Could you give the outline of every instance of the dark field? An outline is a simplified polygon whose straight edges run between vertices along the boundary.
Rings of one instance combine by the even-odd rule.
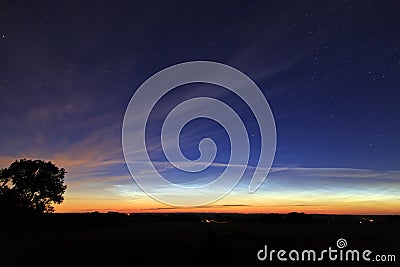
[[[361,216],[309,216],[298,214],[293,216],[285,215],[211,215],[207,214],[149,215],[95,214],[57,214],[44,218],[1,219],[0,266],[151,266],[155,265],[172,266],[340,266],[400,266],[399,239],[400,235],[399,218],[395,216],[374,216],[374,223],[359,223]],[[293,250],[313,249],[318,252],[329,247],[337,250],[336,241],[340,238],[347,239],[347,247],[343,249],[372,250],[371,259],[377,254],[395,255],[397,262],[345,262],[341,261],[305,262],[279,262],[275,254],[273,261],[258,262],[257,252],[268,244],[268,250]],[[204,219],[214,219],[212,223],[204,223]]]

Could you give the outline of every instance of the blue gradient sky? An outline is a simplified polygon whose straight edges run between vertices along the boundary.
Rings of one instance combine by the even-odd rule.
[[[166,96],[152,113],[148,139],[148,149],[157,166],[172,180],[205,182],[223,171],[229,155],[229,144],[225,131],[215,123],[203,119],[187,124],[181,135],[182,152],[190,159],[198,158],[198,141],[205,137],[214,137],[219,148],[216,163],[200,175],[193,177],[170,168],[160,150],[158,131],[163,118],[177,103],[195,96],[215,97],[231,105],[245,122],[252,147],[249,168],[242,181],[229,196],[211,205],[194,211],[259,212],[290,212],[400,214],[400,93],[399,89],[400,77],[400,6],[397,1],[362,2],[336,1],[331,3],[286,1],[245,1],[238,3],[207,1],[199,3],[117,2],[106,1],[57,3],[44,1],[40,3],[24,3],[2,2],[0,10],[0,105],[0,167],[7,167],[13,160],[24,157],[50,160],[67,170],[65,202],[56,211],[170,211],[171,207],[156,202],[141,192],[130,177],[122,155],[121,130],[124,112],[134,92],[147,78],[164,68],[178,63],[195,60],[209,60],[228,64],[247,74],[261,88],[275,116],[278,144],[272,171],[260,190],[253,194],[247,194],[248,178],[256,164],[260,136],[253,116],[239,99],[222,88],[201,84],[182,86]]]

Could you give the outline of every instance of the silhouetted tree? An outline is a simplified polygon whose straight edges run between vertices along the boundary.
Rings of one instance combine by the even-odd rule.
[[[59,204],[64,200],[63,195],[67,187],[64,182],[65,169],[59,168],[49,161],[20,159],[14,162],[7,168],[0,170],[0,210],[3,212],[10,212],[15,213],[22,212],[26,212],[38,214],[53,212],[54,208],[52,204]]]

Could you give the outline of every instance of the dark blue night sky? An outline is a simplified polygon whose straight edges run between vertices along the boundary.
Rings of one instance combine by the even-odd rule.
[[[121,145],[121,128],[125,110],[136,89],[153,74],[174,64],[197,60],[207,60],[227,64],[245,73],[259,86],[269,103],[275,118],[277,137],[277,151],[270,176],[253,199],[238,188],[224,201],[267,212],[293,210],[300,205],[316,207],[305,211],[353,213],[359,212],[382,213],[398,213],[400,185],[400,1],[303,1],[201,1],[197,2],[121,1],[23,2],[3,1],[0,5],[0,159],[1,167],[6,167],[17,158],[30,157],[51,160],[67,169],[69,176],[66,181],[69,186],[61,211],[102,210],[126,210],[163,205],[149,200],[133,183],[124,164]],[[193,84],[178,88],[166,96],[152,114],[155,124],[149,125],[148,144],[151,156],[155,161],[166,162],[159,148],[158,129],[164,115],[181,101],[196,96],[212,96],[232,105],[245,121],[253,149],[249,165],[254,166],[259,148],[259,131],[252,115],[242,102],[224,89],[213,85]],[[215,122],[199,119],[187,125],[181,136],[182,151],[190,160],[199,157],[197,144],[203,137],[213,137],[218,145],[217,163],[225,163],[230,152],[225,130]],[[206,170],[205,176],[216,175],[222,169]],[[353,196],[359,208],[350,205]],[[172,181],[181,174],[170,173]],[[326,201],[321,198],[328,194],[333,197]]]

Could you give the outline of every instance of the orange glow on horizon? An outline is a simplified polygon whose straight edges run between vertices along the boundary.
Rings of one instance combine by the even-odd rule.
[[[145,202],[139,203],[135,203],[113,200],[76,200],[67,198],[63,204],[56,206],[56,212],[60,213],[91,212],[97,211],[102,212],[139,213],[238,213],[247,214],[266,213],[264,214],[277,213],[285,214],[293,212],[312,214],[326,214],[371,215],[400,215],[399,202],[391,203],[378,203],[362,202],[355,204],[350,204],[346,205],[338,203],[327,203],[323,205],[298,206],[294,205],[275,205],[240,205],[218,204],[218,202],[211,205],[189,208],[174,207],[163,204],[150,199]]]

